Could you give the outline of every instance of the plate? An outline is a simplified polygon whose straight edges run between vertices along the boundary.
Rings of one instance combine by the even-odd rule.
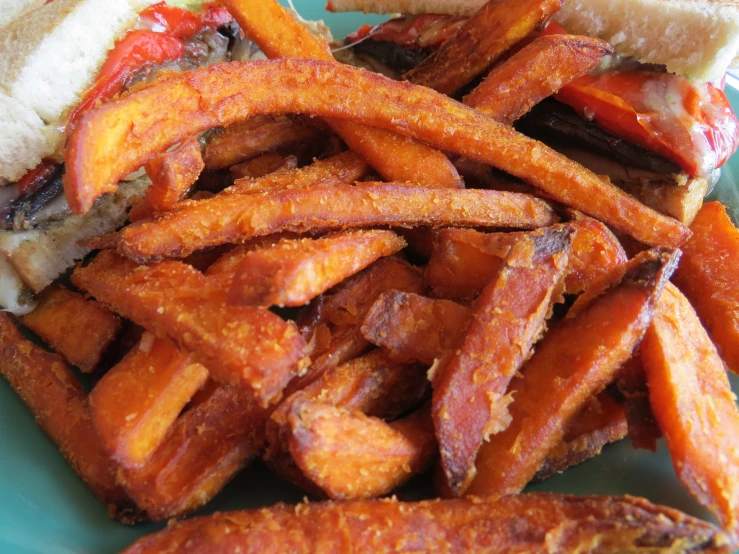
[[[5,380],[0,379],[0,554],[35,554],[39,553],[76,554],[88,553],[111,554],[118,552],[142,536],[160,529],[164,524],[148,524],[132,528],[110,521],[104,508],[76,476],[51,442],[35,423],[33,418]],[[643,496],[654,502],[674,507],[690,514],[711,520],[709,515],[678,482],[663,441],[656,453],[633,450],[627,440],[606,447],[601,455],[527,490],[561,492],[577,494],[629,494]],[[222,493],[199,514],[265,506],[281,501],[295,503],[305,496],[301,491],[276,479],[262,466],[255,463],[230,483]],[[307,19],[325,19],[337,37],[342,37],[365,23],[376,23],[386,18],[352,14],[326,14],[323,10],[324,0],[294,0],[295,8]],[[722,179],[711,196],[731,207],[735,222],[739,220],[739,155],[735,155],[725,167]],[[429,489],[422,480],[405,488],[398,496],[408,499],[416,499]],[[739,81],[729,80],[727,94],[734,108],[739,112]],[[731,375],[734,391],[739,392],[739,378]]]

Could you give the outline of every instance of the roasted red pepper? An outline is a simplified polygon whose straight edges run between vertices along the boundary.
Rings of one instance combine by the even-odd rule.
[[[199,32],[204,23],[198,15],[190,11],[175,7],[168,6],[165,2],[159,2],[146,9],[139,14],[139,18],[144,21],[153,23],[152,30],[162,33],[165,33],[173,37],[182,38],[191,36]]]
[[[29,194],[48,181],[58,168],[59,164],[53,161],[47,160],[43,160],[40,164],[26,174],[17,184],[19,192],[21,196]]]

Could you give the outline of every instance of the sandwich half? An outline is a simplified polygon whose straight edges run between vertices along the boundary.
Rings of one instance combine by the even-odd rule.
[[[125,222],[131,204],[141,197],[148,184],[146,177],[131,176],[118,193],[102,198],[88,214],[72,216],[64,198],[61,179],[65,169],[61,163],[65,132],[86,109],[110,99],[139,83],[151,81],[160,70],[183,71],[233,59],[247,59],[256,52],[252,43],[245,39],[226,9],[217,4],[188,0],[168,3],[145,0],[55,0],[42,6],[18,0],[10,3],[19,16],[0,30],[0,306],[18,314],[32,309],[34,296],[90,251],[78,245],[78,241],[117,229]]]

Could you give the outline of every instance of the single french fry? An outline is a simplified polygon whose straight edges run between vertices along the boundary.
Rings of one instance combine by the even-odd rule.
[[[484,234],[474,230],[458,229],[444,229],[437,233],[435,247],[425,272],[425,280],[436,296],[461,300],[476,296],[497,273],[512,244],[521,238],[524,233],[498,233]],[[572,229],[572,244],[570,252],[568,273],[565,281],[567,294],[576,294],[581,292],[602,275],[609,273],[612,269],[626,263],[627,257],[620,243],[604,224],[578,213],[569,225]]]
[[[731,222],[724,206],[718,202],[710,202],[705,204],[691,226],[694,235],[684,246],[682,259],[674,278],[675,283],[691,302],[709,333],[724,361],[730,370],[739,374],[739,275],[736,270],[739,265],[739,231]]]
[[[432,422],[428,410],[417,412],[408,417],[389,424],[380,419],[366,416],[360,412],[352,412],[319,402],[311,401],[293,405],[289,420],[291,430],[290,439],[290,453],[301,471],[330,498],[336,500],[348,500],[374,498],[387,494],[430,466],[436,454],[436,441]]]
[[[237,180],[232,188],[226,189],[226,193],[259,193],[298,188],[307,188],[319,186],[333,186],[345,184],[351,184],[363,178],[369,171],[369,166],[355,152],[344,152],[325,160],[318,160],[306,167],[298,169],[287,169],[276,172],[257,179],[242,178]]]
[[[592,395],[599,393],[614,379],[620,366],[629,358],[648,326],[663,286],[677,262],[676,252],[653,250],[640,255],[618,285],[606,291],[580,310],[577,316],[563,319],[541,341],[535,353],[522,369],[523,378],[514,380],[509,392],[515,399],[509,407],[511,422],[507,429],[491,437],[480,449],[476,462],[477,475],[464,493],[474,495],[496,495],[520,492],[539,470],[547,455],[562,439],[567,425]]]
[[[690,236],[689,230],[681,224],[648,208],[620,189],[539,142],[427,88],[396,82],[376,74],[333,63],[308,60],[281,59],[241,64],[223,64],[171,76],[114,102],[107,103],[85,114],[68,140],[65,157],[67,171],[64,177],[65,193],[74,213],[85,213],[100,194],[116,190],[118,180],[182,138],[213,127],[245,119],[257,113],[299,111],[312,115],[342,117],[414,137],[436,147],[494,166],[537,187],[552,198],[592,216],[648,245],[679,246]],[[424,168],[407,177],[412,180],[428,172],[427,161],[422,160]],[[265,3],[239,0],[244,5],[261,5]],[[395,159],[386,154],[394,149],[383,149],[383,159]]]
[[[673,285],[666,285],[657,312],[641,346],[641,355],[649,386],[649,396],[653,411],[665,436],[678,478],[698,501],[711,510],[731,536],[735,545],[739,542],[739,409],[724,367],[715,347],[707,335],[689,301]]]
[[[554,302],[560,300],[570,247],[570,228],[563,226],[550,228],[524,237],[513,245],[498,274],[484,289],[474,305],[470,322],[458,341],[434,370],[432,414],[440,448],[441,462],[450,490],[457,496],[468,487],[475,474],[475,459],[482,444],[492,435],[505,430],[511,422],[508,407],[514,397],[506,394],[509,384],[525,360],[529,358],[534,344],[542,333]]]
[[[232,177],[236,180],[244,178],[252,179],[256,179],[277,171],[292,170],[298,168],[298,159],[293,154],[287,157],[273,153],[268,153],[256,157],[237,165],[232,166],[230,170]]]
[[[138,467],[146,462],[165,438],[168,431],[183,409],[208,378],[208,372],[203,366],[192,361],[190,355],[183,353],[167,339],[158,339],[146,332],[140,341],[123,360],[106,373],[93,389],[89,396],[93,422],[111,457],[125,467]]]
[[[229,301],[235,304],[259,306],[302,306],[330,288],[360,271],[382,257],[391,255],[403,249],[407,245],[403,239],[391,231],[377,230],[340,231],[318,239],[286,239],[270,247],[253,250],[245,255],[237,270],[229,291]]]
[[[611,231],[602,223],[579,212],[571,211],[572,220],[568,223],[573,230],[569,269],[565,281],[567,294],[578,294],[584,291],[595,281],[615,268],[627,264],[628,257],[623,247]]]
[[[70,363],[86,373],[92,372],[97,366],[102,355],[120,330],[121,322],[119,318],[95,301],[85,299],[83,295],[71,291],[59,285],[53,285],[39,295],[39,302],[34,311],[21,318],[21,322],[39,336]]]
[[[445,155],[411,139],[375,128],[366,127],[335,118],[328,118],[327,122],[341,137],[352,150],[358,153],[387,181],[412,182],[433,188],[444,187],[460,188],[464,185],[453,165]],[[257,2],[246,0],[228,0],[224,2],[248,36],[271,58],[301,58],[336,63],[328,45],[325,41],[313,35],[284,8],[276,0],[264,0]]]
[[[455,36],[443,43],[441,47],[404,76],[409,82],[427,87],[448,95],[452,95],[464,86],[490,68],[508,49],[527,36],[562,7],[561,0],[525,0],[516,2],[509,0],[490,0],[473,15],[457,32]]]
[[[72,277],[73,283],[116,311],[160,337],[167,337],[207,368],[214,379],[252,389],[261,402],[266,403],[278,398],[287,382],[306,365],[304,354],[306,346],[295,326],[262,308],[243,307],[227,305],[225,291],[210,284],[208,278],[190,266],[179,262],[165,262],[151,266],[139,266],[108,251],[103,251],[87,267],[78,267]]]
[[[391,183],[387,184],[373,183],[360,186],[324,186],[259,194],[223,194],[202,201],[180,203],[181,208],[163,215],[157,219],[128,226],[120,232],[119,252],[140,262],[149,262],[166,257],[183,257],[196,250],[231,242],[242,242],[256,237],[283,232],[300,233],[382,225],[390,225],[398,227],[455,225],[489,227],[537,228],[553,223],[556,217],[547,203],[531,196],[513,193],[479,190],[431,189]]]
[[[456,343],[459,334],[464,332],[469,323],[472,312],[470,308],[451,301],[427,298],[416,294],[392,290],[381,295],[371,307],[363,321],[361,331],[366,340],[382,348],[388,357],[397,362],[420,362],[430,366]]]
[[[408,263],[396,257],[387,257],[379,260],[368,268],[346,280],[330,291],[314,300],[310,305],[299,314],[296,321],[306,342],[310,345],[312,363],[304,375],[295,378],[289,383],[285,392],[286,396],[305,387],[320,376],[324,371],[353,359],[368,349],[370,345],[362,335],[360,330],[364,317],[378,296],[389,290],[398,290],[408,292],[422,292],[423,287],[420,272]]]
[[[97,497],[107,506],[112,517],[131,523],[139,519],[134,506],[127,494],[116,482],[114,464],[108,455],[94,428],[86,396],[80,385],[60,356],[47,352],[21,336],[10,316],[0,312],[0,371],[33,414],[37,422],[56,445],[75,471]]]
[[[420,366],[407,366],[391,362],[381,351],[375,351],[339,366],[327,369],[322,375],[305,388],[291,395],[275,409],[266,425],[267,447],[263,455],[265,462],[280,476],[309,491],[320,494],[320,490],[311,482],[307,481],[290,454],[290,432],[289,419],[293,406],[307,401],[314,400],[348,410],[359,411],[368,415],[386,418],[392,418],[416,406],[426,395],[428,388],[425,369]]]
[[[613,554],[626,552],[654,554],[676,552],[709,553],[729,553],[728,537],[713,525],[670,508],[656,505],[637,497],[574,496],[540,493],[495,498],[442,500],[403,503],[394,499],[339,502],[333,501],[305,503],[297,506],[282,505],[256,510],[221,513],[171,524],[166,529],[140,539],[122,554],[158,554],[164,552],[186,552],[190,554],[208,554],[216,552],[240,552],[244,554],[260,554],[266,552],[314,552],[331,553],[366,552],[445,552],[449,554],[501,554],[509,552],[595,552]]]
[[[560,443],[549,452],[544,462],[532,480],[536,482],[545,480],[571,467],[599,454],[605,445],[622,439],[627,436],[628,428],[624,409],[611,398],[610,393],[606,391],[590,398],[583,410],[570,423]]]
[[[536,104],[560,90],[563,86],[594,69],[605,56],[612,53],[613,49],[607,42],[589,37],[568,35],[549,35],[539,37],[493,69],[478,87],[464,99],[465,104],[502,123],[511,124],[526,113]]]
[[[264,442],[263,424],[267,413],[249,392],[236,387],[222,386],[203,402],[187,411],[177,420],[166,440],[149,461],[140,468],[120,468],[119,478],[131,496],[152,520],[163,520],[184,515],[195,510],[215,496],[232,477],[257,455]]]
[[[215,132],[209,136],[204,148],[203,158],[206,170],[224,169],[240,163],[264,153],[308,140],[313,140],[321,134],[316,128],[295,121],[285,116],[276,116],[260,115],[241,122],[235,123]]]
[[[155,210],[160,211],[168,210],[177,203],[195,182],[204,168],[200,145],[196,138],[190,137],[182,142],[175,150],[156,156],[146,164],[146,173],[153,182],[147,191],[146,199]]]

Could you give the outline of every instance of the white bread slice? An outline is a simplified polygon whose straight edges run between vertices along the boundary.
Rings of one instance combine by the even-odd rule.
[[[28,169],[36,166],[42,158],[50,156],[54,153],[62,138],[62,134],[52,127],[45,124],[33,110],[10,97],[0,92],[0,176],[12,182],[22,177]]]
[[[17,18],[31,11],[44,5],[46,0],[2,0],[2,6],[0,10],[0,29]]]
[[[55,0],[4,27],[0,36],[0,90],[31,107],[48,124],[57,124],[65,111],[74,106],[91,83],[114,43],[136,19],[137,12],[130,0]]]
[[[144,177],[135,181],[122,183],[116,192],[101,197],[85,215],[70,216],[39,229],[21,232],[6,231],[0,233],[0,303],[8,310],[16,309],[23,303],[17,299],[24,297],[22,284],[35,293],[40,292],[69,268],[89,253],[90,249],[78,245],[78,241],[113,231],[125,224],[129,208],[135,200],[141,198],[151,181]],[[14,270],[9,272],[8,266]]]
[[[697,81],[718,81],[724,76],[728,67],[736,63],[739,50],[739,4],[734,0],[565,0],[564,7],[554,16],[569,32],[603,39],[611,43],[618,54],[635,57],[644,62],[665,65],[669,71]],[[487,0],[328,0],[328,9],[332,11],[364,11],[368,13],[441,13],[455,15],[473,15]]]

